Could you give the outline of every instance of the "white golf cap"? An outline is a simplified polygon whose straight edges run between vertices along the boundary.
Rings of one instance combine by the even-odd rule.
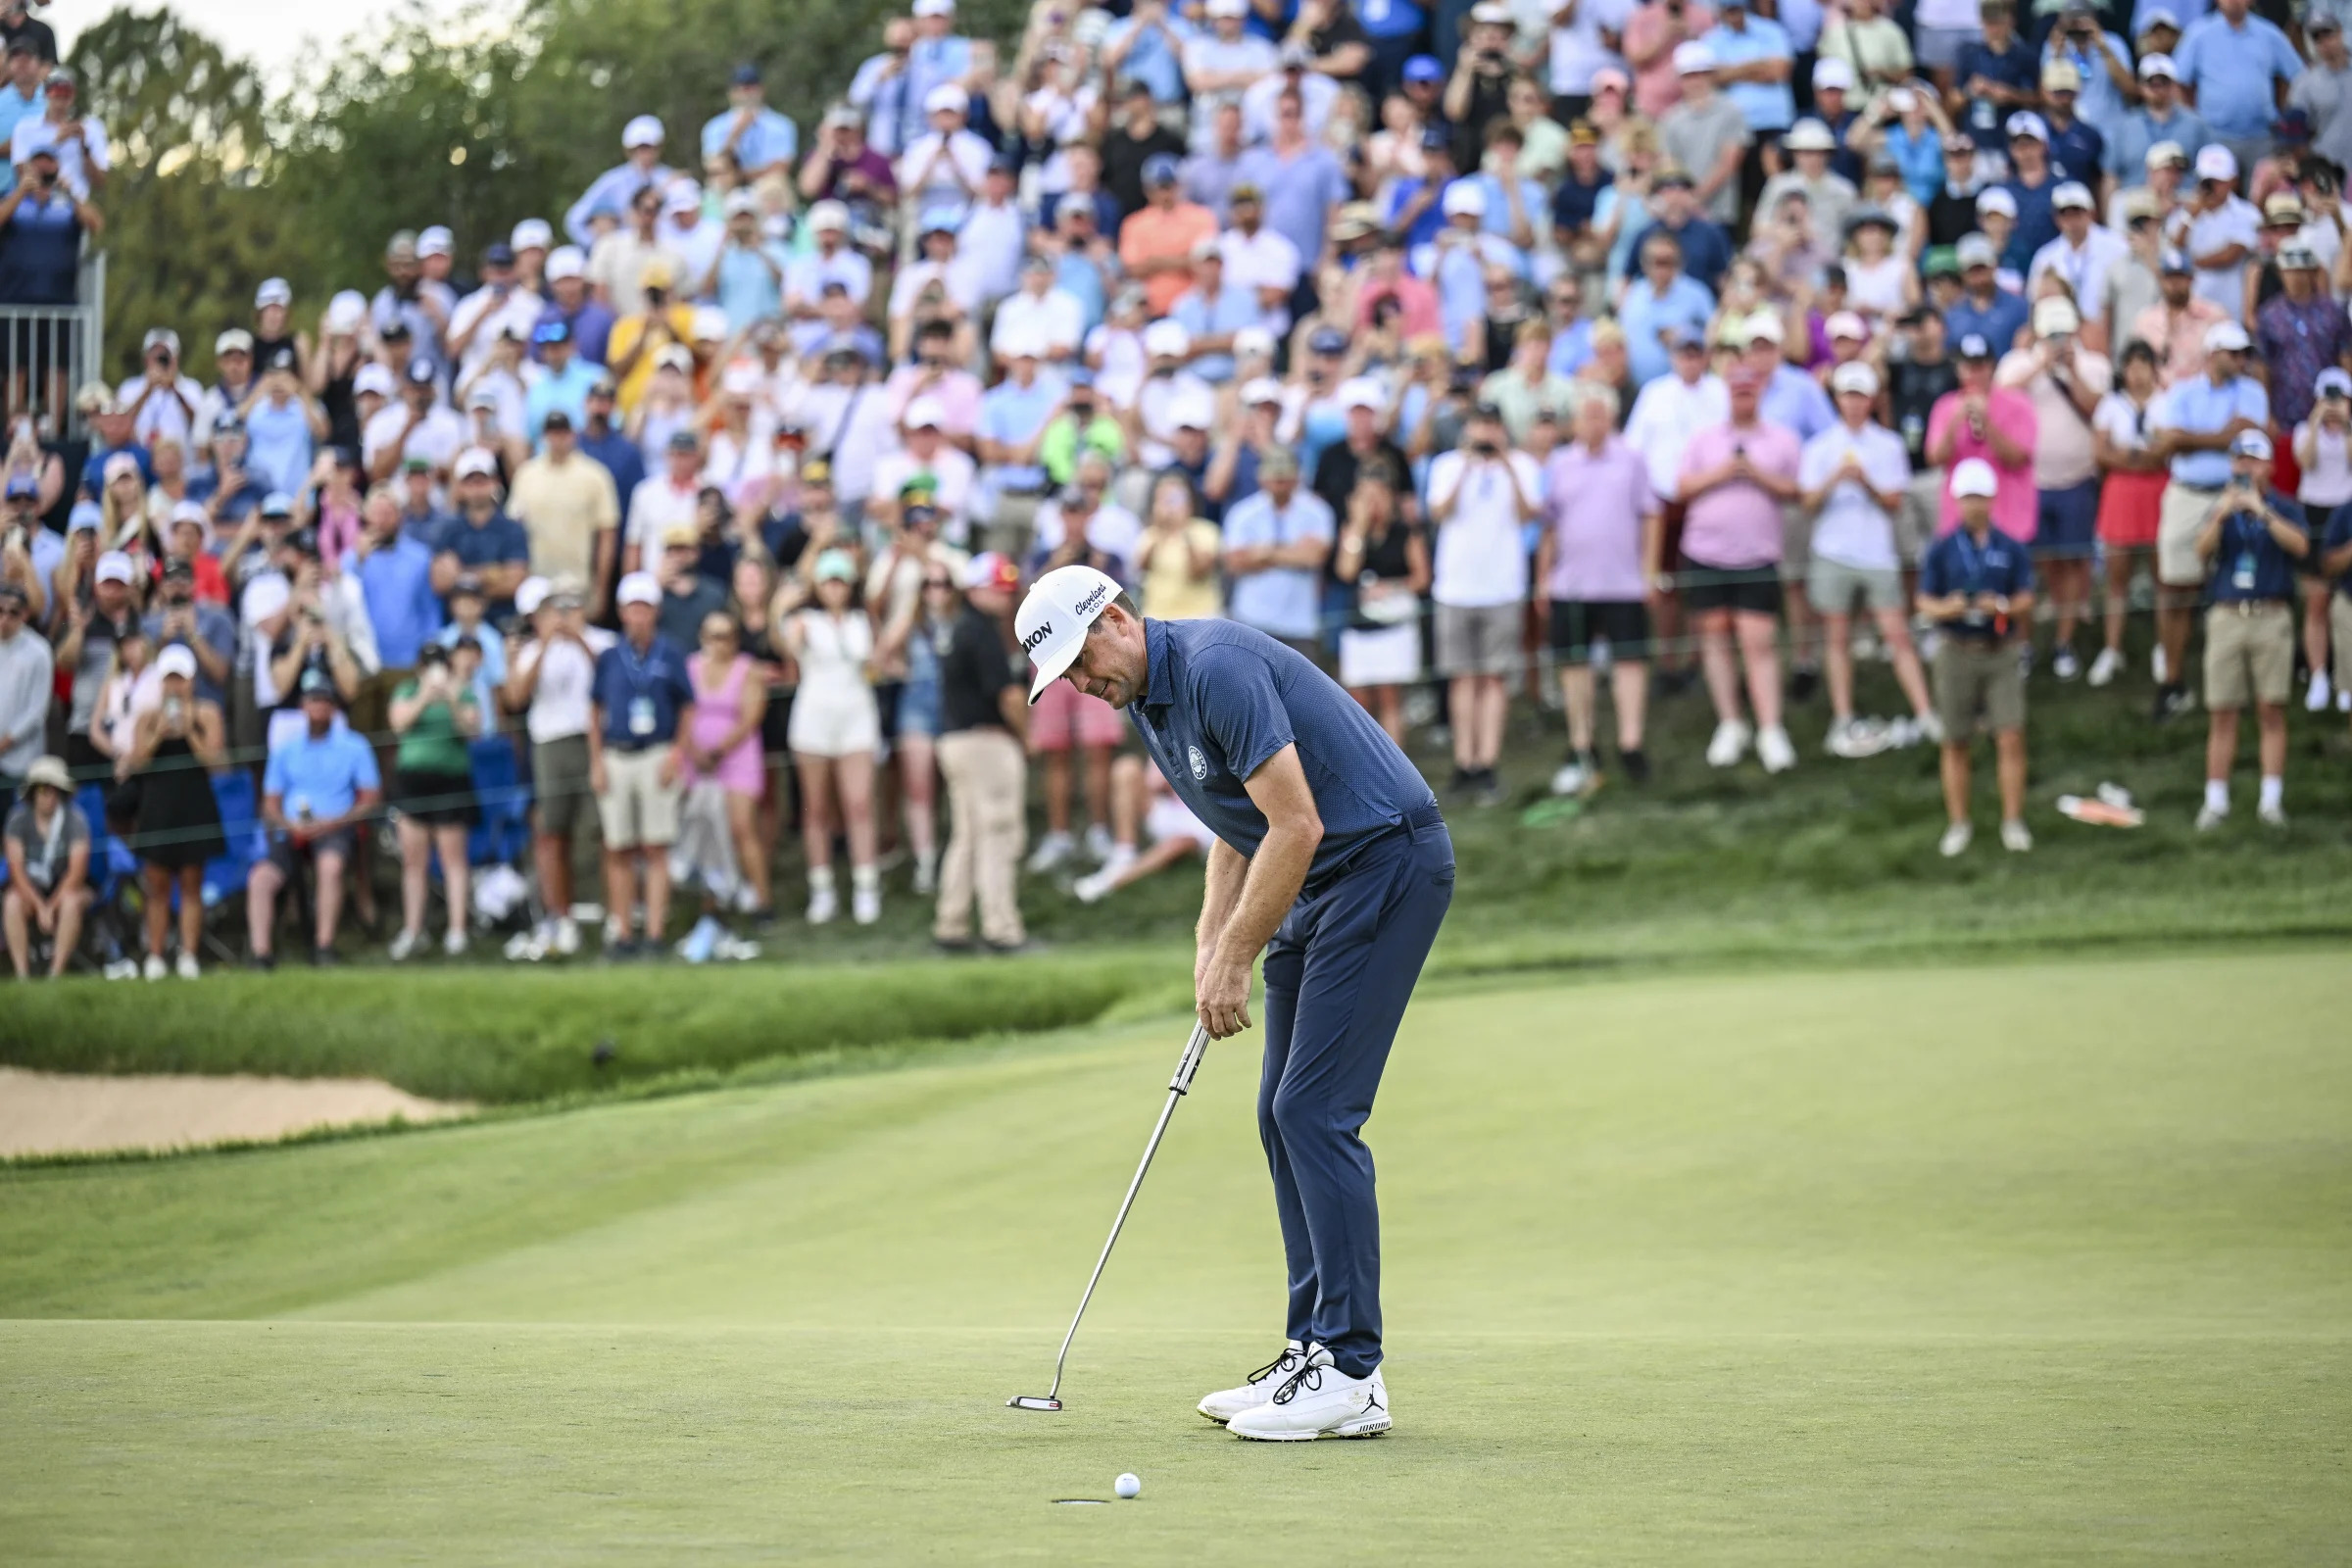
[[[586,260],[584,252],[577,246],[564,245],[551,251],[544,266],[545,276],[551,281],[581,278],[585,275]]]
[[[625,574],[621,579],[616,590],[616,603],[621,606],[636,604],[659,607],[663,596],[659,579],[651,572],[637,571]]]
[[[546,220],[532,218],[518,221],[511,231],[510,248],[518,253],[530,249],[547,250],[553,245],[553,229]]]
[[[2079,92],[2082,84],[2081,73],[2072,61],[2063,58],[2051,59],[2043,65],[2040,75],[2043,92],[2057,92],[2062,91]]]
[[[1007,362],[1025,359],[1043,359],[1048,349],[1047,337],[1041,327],[1017,322],[1009,325],[1004,334],[1004,341],[999,347],[1002,358]]]
[[[1841,311],[1832,315],[1825,323],[1825,331],[1831,340],[1846,339],[1867,340],[1871,334],[1867,324],[1857,312]]]
[[[730,363],[723,370],[720,379],[720,389],[726,396],[748,398],[757,396],[762,388],[763,374],[760,365],[750,362],[738,361]]]
[[[379,363],[371,362],[359,368],[353,377],[353,391],[355,396],[371,393],[386,397],[392,396],[397,388],[390,369]]]
[[[1836,152],[1837,140],[1825,122],[1815,118],[1807,117],[1796,122],[1785,137],[1785,147],[1790,152]]]
[[[169,514],[169,523],[174,527],[182,523],[192,523],[210,532],[211,522],[210,515],[204,504],[191,500],[182,500],[172,506]]]
[[[517,612],[526,616],[535,612],[545,602],[552,590],[552,584],[547,577],[535,574],[526,577],[514,588],[514,601]]]
[[[1981,458],[1969,458],[1956,465],[1952,470],[1951,483],[1952,494],[1956,497],[1972,497],[1994,498],[1998,492],[1998,476],[1992,466]]]
[[[2239,432],[2230,443],[2230,452],[2232,457],[2245,457],[2267,462],[2274,458],[2273,444],[2265,432],[2255,429],[2248,429]]]
[[[1382,389],[1378,382],[1368,377],[1357,376],[1341,383],[1337,390],[1337,398],[1344,410],[1363,409],[1378,412],[1385,408],[1386,400]]]
[[[1711,48],[1703,42],[1691,41],[1677,46],[1673,55],[1673,66],[1678,74],[1710,74],[1717,66]]]
[[[760,210],[759,196],[747,187],[738,187],[727,192],[722,202],[722,213],[729,218],[744,214],[758,214]]]
[[[1203,388],[1189,388],[1174,401],[1170,418],[1174,427],[1180,429],[1191,428],[1208,432],[1216,426],[1216,412],[1214,395]]]
[[[1447,217],[1466,215],[1484,218],[1486,210],[1486,200],[1483,188],[1472,181],[1458,179],[1447,185],[1442,200],[1443,214]]]
[[[1988,236],[1979,232],[1963,235],[1955,248],[1957,261],[1964,270],[1978,266],[1992,267],[1997,265],[1998,253]]]
[[[2061,183],[2053,190],[2051,199],[2054,211],[2077,209],[2090,211],[2094,209],[2094,203],[2089,189],[2080,181],[2069,180]]]
[[[2150,52],[2141,58],[2137,68],[2138,75],[2144,80],[2160,77],[2178,81],[2178,70],[2173,57],[2165,52]]]
[[[1245,407],[1255,407],[1269,404],[1280,405],[1284,397],[1282,384],[1271,376],[1260,376],[1250,380],[1241,390],[1241,401]]]
[[[1148,357],[1185,359],[1192,353],[1190,332],[1177,320],[1163,318],[1150,323],[1142,335],[1142,345]]]
[[[955,0],[913,0],[910,13],[916,18],[928,18],[954,15],[956,10]]]
[[[167,678],[174,675],[193,680],[197,673],[197,663],[193,653],[185,644],[173,643],[163,650],[157,658],[156,666],[160,678]]]
[[[1812,79],[1815,90],[1853,90],[1855,77],[1851,66],[1843,59],[1832,57],[1817,60],[1813,68]]]
[[[2081,326],[2080,315],[2073,303],[2063,297],[2051,296],[2036,301],[2032,312],[2032,324],[2036,337],[2066,336],[2077,332]]]
[[[1016,612],[1014,630],[1019,644],[1036,670],[1028,698],[1033,705],[1053,682],[1061,676],[1078,656],[1089,629],[1121,591],[1115,580],[1094,567],[1074,564],[1055,568],[1037,579]]]
[[[444,225],[431,225],[419,232],[416,244],[416,255],[420,258],[454,255],[454,236],[450,228]]]
[[[491,452],[481,447],[470,447],[458,454],[454,463],[453,470],[455,478],[462,479],[477,476],[495,476],[498,471],[497,461]]]
[[[633,150],[640,147],[662,145],[665,139],[665,130],[660,119],[651,115],[640,115],[630,120],[624,126],[621,138],[624,150]]]
[[[100,556],[95,564],[95,582],[113,582],[128,585],[135,580],[135,568],[130,557],[122,551],[108,551]]]
[[[2207,329],[2202,343],[2207,352],[2245,352],[2251,343],[2243,328],[2233,321],[2225,320],[2215,323]]]
[[[674,183],[669,187],[663,203],[663,213],[668,216],[699,214],[702,204],[700,187],[693,181],[681,180]]]
[[[913,398],[906,407],[903,423],[906,429],[943,428],[945,421],[944,404],[936,397],[926,395]]]
[[[2313,384],[2314,393],[2320,398],[2352,398],[2352,373],[2348,373],[2339,368],[2331,367],[2320,371]]]
[[[1909,112],[1916,107],[1918,101],[1915,93],[1910,89],[1898,86],[1888,89],[1886,95],[1886,101],[1889,109],[1898,115]]]
[[[1839,394],[1852,393],[1875,398],[1880,388],[1880,379],[1875,369],[1866,362],[1856,361],[1837,367],[1831,377],[1833,392]]]
[[[1975,200],[1975,210],[1981,217],[1988,213],[1997,213],[2014,220],[2019,216],[2018,205],[2012,193],[2003,187],[1992,186],[1980,191]]]
[[[257,289],[255,305],[257,310],[272,306],[289,306],[293,297],[290,285],[284,277],[270,277],[263,281]]]
[[[2012,140],[2028,138],[2047,143],[2049,136],[2046,122],[2038,115],[2029,111],[2021,111],[2008,117],[2004,126],[2006,136]]]
[[[1261,326],[1245,326],[1235,332],[1233,342],[1233,352],[1237,357],[1251,354],[1261,354],[1271,356],[1275,350],[1275,339],[1269,330]]]
[[[250,332],[242,328],[229,328],[217,335],[215,349],[216,357],[233,352],[249,354],[253,352],[253,338]]]
[[[960,114],[967,113],[969,106],[969,96],[966,89],[954,83],[944,83],[931,89],[925,96],[923,107],[926,114],[935,114],[944,112]]]
[[[1248,13],[1247,0],[1207,0],[1204,10],[1206,15],[1211,18],[1230,17],[1246,17]]]
[[[2216,143],[2203,146],[2194,156],[2194,173],[2199,180],[2214,180],[2233,183],[2238,174],[2238,165],[2233,153],[2227,147]]]
[[[2165,140],[2151,144],[2143,158],[2143,167],[2149,170],[2169,166],[2186,167],[2190,162],[2189,156],[2184,147],[2177,141]]]
[[[1769,309],[1760,309],[1749,314],[1740,324],[1740,332],[1743,343],[1767,341],[1777,344],[1785,342],[1785,326],[1778,312]]]
[[[368,307],[367,299],[355,290],[343,290],[331,297],[324,315],[323,327],[329,335],[354,335],[366,319]]]
[[[2160,26],[2168,26],[2179,31],[2181,25],[2177,14],[2167,7],[2151,7],[2138,18],[2138,30],[2141,35]]]
[[[812,204],[808,213],[808,221],[811,232],[846,231],[849,225],[848,210],[842,202],[825,200]]]

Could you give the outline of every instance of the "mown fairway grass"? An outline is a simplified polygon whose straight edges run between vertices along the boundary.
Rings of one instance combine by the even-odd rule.
[[[1382,1171],[1396,1435],[1373,1444],[1244,1446],[1189,1413],[1200,1393],[1264,1359],[1279,1320],[1280,1267],[1251,1117],[1253,1040],[1212,1048],[1078,1344],[1062,1415],[1006,1411],[1007,1395],[1043,1391],[1054,1348],[1182,1043],[1181,1018],[1080,1031],[1022,1047],[971,1047],[903,1070],[679,1097],[372,1140],[158,1162],[0,1170],[0,1540],[10,1562],[1297,1561],[1295,1532],[1324,1560],[1456,1562],[2341,1561],[2351,1549],[2352,1087],[2335,953],[2235,951],[2131,959],[1434,988],[1410,1015],[1371,1130]],[[1147,1484],[1137,1503],[1056,1509],[1132,1468]]]

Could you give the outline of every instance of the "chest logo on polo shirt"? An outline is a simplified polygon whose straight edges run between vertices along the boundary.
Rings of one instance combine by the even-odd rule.
[[[1197,782],[1204,782],[1207,775],[1207,762],[1203,754],[1197,745],[1188,745],[1187,749],[1189,765],[1192,775]]]

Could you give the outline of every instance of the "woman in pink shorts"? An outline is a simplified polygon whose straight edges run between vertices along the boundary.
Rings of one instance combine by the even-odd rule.
[[[725,790],[729,830],[739,862],[760,914],[773,912],[770,878],[759,832],[758,811],[765,787],[761,730],[767,693],[752,660],[740,650],[740,631],[730,615],[714,612],[702,622],[700,652],[688,658],[687,668],[695,699],[693,721],[684,743],[686,784],[715,782]]]
[[[1102,700],[1077,691],[1068,681],[1054,681],[1030,710],[1029,751],[1044,760],[1047,831],[1027,864],[1033,874],[1044,874],[1067,861],[1079,847],[1072,834],[1072,752],[1080,753],[1084,761],[1089,821],[1085,848],[1098,863],[1110,856],[1111,837],[1106,819],[1110,809],[1112,754],[1126,736],[1126,725],[1118,711]]]

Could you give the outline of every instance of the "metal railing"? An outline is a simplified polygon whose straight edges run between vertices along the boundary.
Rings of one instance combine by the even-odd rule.
[[[8,423],[29,414],[42,436],[60,438],[82,434],[82,421],[74,407],[74,394],[86,380],[103,378],[106,255],[91,249],[81,259],[75,305],[0,305],[0,406]]]

